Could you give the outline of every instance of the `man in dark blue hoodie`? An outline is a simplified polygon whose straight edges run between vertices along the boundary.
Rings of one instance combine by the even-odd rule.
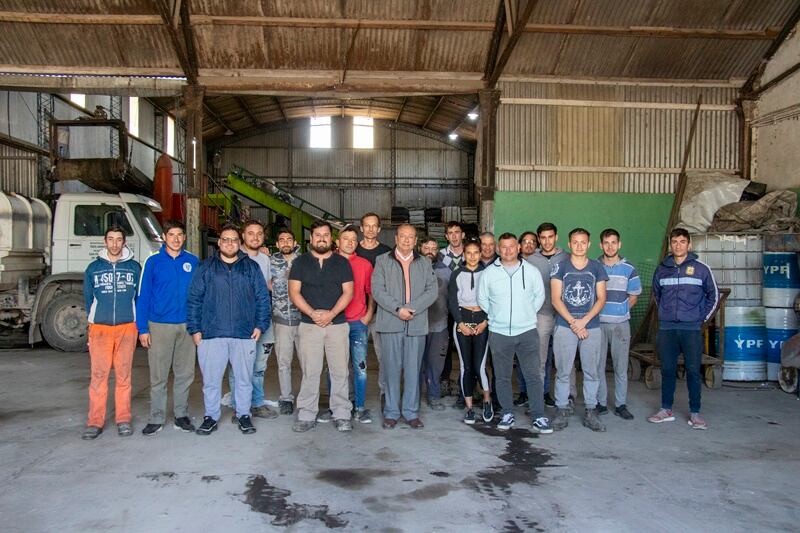
[[[653,423],[671,422],[675,420],[672,410],[676,380],[677,359],[680,353],[684,354],[690,411],[689,426],[695,429],[707,429],[706,421],[700,416],[701,398],[701,378],[700,373],[703,347],[702,326],[715,312],[718,302],[718,289],[710,268],[699,260],[696,254],[692,253],[689,232],[682,228],[675,228],[670,234],[670,254],[661,263],[654,274],[652,290],[658,308],[659,328],[657,339],[657,350],[662,366],[662,392],[661,409],[647,420]]]
[[[198,263],[198,258],[184,249],[186,238],[185,226],[181,221],[165,221],[162,236],[164,243],[159,251],[146,259],[143,265],[136,311],[136,319],[140,342],[148,351],[148,362],[150,374],[150,418],[142,433],[146,436],[153,436],[162,429],[166,419],[167,387],[170,369],[174,372],[173,395],[174,427],[185,432],[194,432],[195,428],[188,415],[188,396],[190,386],[194,380],[196,348],[186,329],[186,305],[188,288]]]
[[[115,415],[119,436],[128,436],[132,435],[131,418],[131,372],[133,355],[136,345],[135,300],[141,269],[126,244],[126,237],[123,228],[112,226],[107,229],[104,239],[105,248],[100,251],[97,259],[90,263],[85,272],[83,289],[89,325],[88,340],[91,368],[91,377],[89,391],[89,410],[87,427],[82,436],[85,441],[95,439],[102,433],[105,421],[108,387],[108,378],[113,365],[115,372]]]
[[[270,324],[270,298],[265,280],[257,263],[239,249],[240,242],[239,233],[235,226],[228,224],[221,231],[218,243],[219,253],[204,261],[198,268],[189,287],[187,307],[187,328],[198,348],[198,358],[202,374],[205,411],[204,421],[196,432],[201,435],[207,435],[216,430],[220,414],[221,386],[224,373],[229,362],[233,369],[235,387],[234,394],[239,429],[246,435],[256,432],[251,420],[252,377],[256,352],[256,342]]]

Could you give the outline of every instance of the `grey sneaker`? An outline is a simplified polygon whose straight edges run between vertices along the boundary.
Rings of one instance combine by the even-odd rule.
[[[280,400],[279,405],[280,415],[289,415],[293,414],[294,407],[292,401],[286,400]]]
[[[129,424],[124,422],[117,424],[118,435],[123,437],[132,436],[133,432],[130,422]]]
[[[555,418],[552,420],[551,425],[553,430],[558,431],[562,430],[568,427],[569,419],[570,415],[567,411],[567,409],[559,409]]]
[[[94,440],[102,434],[103,430],[102,428],[93,426],[88,426],[84,431],[80,437],[84,440]]]
[[[316,422],[321,423],[328,423],[332,421],[333,419],[333,414],[332,412],[329,408],[328,410],[318,413],[317,417],[316,418]]]
[[[432,399],[428,401],[428,406],[431,410],[438,411],[445,410],[446,406],[445,405],[441,399],[435,398],[437,399]]]
[[[251,413],[253,417],[263,418],[267,419],[271,419],[278,418],[279,414],[265,405],[260,406],[251,408]]]
[[[586,409],[586,413],[583,421],[583,425],[593,431],[600,432],[606,431],[606,427],[600,422],[596,409]]]
[[[315,427],[316,423],[315,421],[307,421],[297,420],[292,427],[293,432],[306,432],[310,430]]]
[[[337,419],[333,421],[336,428],[338,432],[347,432],[352,431],[353,427],[351,420],[347,419]]]
[[[369,424],[373,422],[369,409],[362,408],[356,410],[355,417],[358,422],[362,424]]]
[[[553,429],[551,423],[547,417],[540,417],[532,421],[532,426],[531,428],[534,433],[545,434],[549,434],[553,433]]]

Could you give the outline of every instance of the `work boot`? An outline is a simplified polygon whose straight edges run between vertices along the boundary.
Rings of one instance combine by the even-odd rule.
[[[598,432],[602,432],[606,431],[606,427],[600,422],[596,409],[588,409],[587,407],[583,423],[584,426],[594,431]]]
[[[569,415],[566,409],[558,409],[556,417],[552,420],[551,425],[553,430],[558,431],[562,430],[568,427],[569,419]]]

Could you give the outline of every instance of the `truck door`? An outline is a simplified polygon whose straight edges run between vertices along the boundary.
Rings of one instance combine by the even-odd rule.
[[[119,226],[124,230],[128,247],[133,251],[135,256],[139,245],[138,239],[132,238],[134,234],[124,206],[120,204],[90,204],[74,203],[71,210],[72,218],[67,251],[67,271],[84,271],[90,262],[96,258],[100,250],[104,249],[104,238],[106,230],[113,226]]]

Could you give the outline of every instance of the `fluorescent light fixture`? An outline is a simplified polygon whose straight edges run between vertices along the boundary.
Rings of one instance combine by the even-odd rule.
[[[474,112],[469,112],[467,115],[468,118],[473,121],[477,120],[478,116],[479,116],[478,113],[473,111]]]
[[[456,140],[458,138],[458,134],[454,132],[452,132],[449,134],[449,138],[452,140]]]

